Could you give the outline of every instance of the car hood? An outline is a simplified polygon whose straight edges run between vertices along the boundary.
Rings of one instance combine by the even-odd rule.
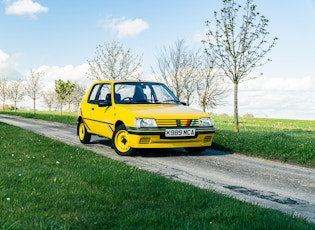
[[[157,117],[162,118],[178,118],[176,119],[184,118],[188,118],[186,117],[193,118],[207,117],[210,115],[206,113],[196,109],[191,108],[187,106],[175,104],[127,104],[125,105],[117,105],[115,106],[120,107],[123,109],[133,112],[135,116],[145,118]]]

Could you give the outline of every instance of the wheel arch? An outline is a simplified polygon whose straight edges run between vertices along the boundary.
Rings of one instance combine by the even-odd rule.
[[[77,137],[79,134],[79,126],[81,121],[83,120],[81,116],[78,116],[77,121]]]
[[[120,120],[117,120],[115,124],[115,130],[119,125],[123,124],[124,126],[124,122]]]

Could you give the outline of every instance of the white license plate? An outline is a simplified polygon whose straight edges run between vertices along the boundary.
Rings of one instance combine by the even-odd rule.
[[[195,136],[195,129],[166,129],[165,132],[165,136],[168,137],[180,137],[191,136]]]

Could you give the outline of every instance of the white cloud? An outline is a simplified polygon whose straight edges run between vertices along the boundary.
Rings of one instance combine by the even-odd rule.
[[[36,72],[40,72],[44,73],[42,81],[42,88],[43,94],[49,90],[54,90],[55,84],[55,80],[61,79],[64,81],[70,80],[71,82],[75,82],[79,84],[87,90],[94,80],[89,80],[86,74],[89,70],[89,65],[86,63],[79,65],[75,66],[71,65],[61,66],[48,66],[44,65],[37,68],[31,69]],[[31,109],[33,105],[33,101],[29,97],[25,96],[23,100],[17,105],[27,109]],[[41,110],[47,110],[47,107],[43,101],[41,96],[36,103],[36,109]],[[23,74],[26,76],[29,74],[29,70]],[[0,58],[2,56],[0,51]],[[7,80],[13,80],[12,78]],[[1,75],[0,78],[1,80]]]
[[[125,37],[128,36],[134,36],[139,34],[143,31],[149,28],[149,24],[143,20],[141,19],[137,19],[131,20],[133,19],[126,19],[125,17],[119,18],[112,18],[108,17],[102,24],[105,29],[109,29],[117,33],[119,38]]]
[[[5,13],[9,15],[27,15],[31,17],[32,18],[36,18],[36,14],[48,12],[49,9],[47,7],[43,6],[38,3],[33,1],[34,0],[19,0],[13,1],[9,0],[5,0],[4,3],[6,4]]]
[[[252,114],[256,117],[282,118],[297,119],[314,119],[315,109],[315,76],[310,76],[291,78],[277,77],[279,78],[273,78],[265,76],[262,76],[256,79],[244,82],[239,85],[239,114],[241,116],[247,113]],[[233,112],[233,95],[232,92],[227,99],[228,104],[217,108],[214,112],[219,113],[227,113],[232,116]]]
[[[93,81],[89,80],[86,74],[89,70],[89,67],[87,63],[83,63],[85,64],[77,65],[79,66],[67,65],[62,67],[58,66],[41,66],[33,70],[44,73],[44,80],[43,78],[44,85],[44,89],[53,89],[55,80],[61,79],[64,81],[70,80],[70,81],[79,83],[79,84],[84,86],[87,88],[92,82]]]
[[[7,63],[9,59],[9,55],[4,52],[1,50],[0,51],[0,66],[5,65],[7,64],[5,63]]]
[[[59,79],[68,80],[74,81],[81,80],[83,76],[85,71],[87,70],[88,66],[87,64],[80,64],[82,65],[75,66],[71,65],[67,65],[62,67],[58,66],[46,66],[46,65],[38,67],[35,71],[44,72],[47,79],[51,80],[55,80]]]
[[[280,77],[274,78],[263,76],[261,76],[254,80],[244,82],[239,86],[243,90],[247,90],[256,91],[263,90],[268,91],[272,90],[279,91],[279,90],[284,91],[301,91],[314,90],[315,88],[315,77],[310,76],[300,77],[290,78]]]
[[[16,69],[16,65],[10,56],[0,49],[0,79],[14,80],[21,79],[22,77],[22,76]]]

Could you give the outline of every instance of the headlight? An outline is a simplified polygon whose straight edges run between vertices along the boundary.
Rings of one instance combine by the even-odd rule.
[[[212,118],[200,118],[199,121],[199,125],[200,127],[205,126],[214,126],[214,122],[213,122]]]
[[[135,126],[136,128],[151,127],[157,127],[157,123],[156,123],[155,119],[149,118],[136,118],[135,121]]]

